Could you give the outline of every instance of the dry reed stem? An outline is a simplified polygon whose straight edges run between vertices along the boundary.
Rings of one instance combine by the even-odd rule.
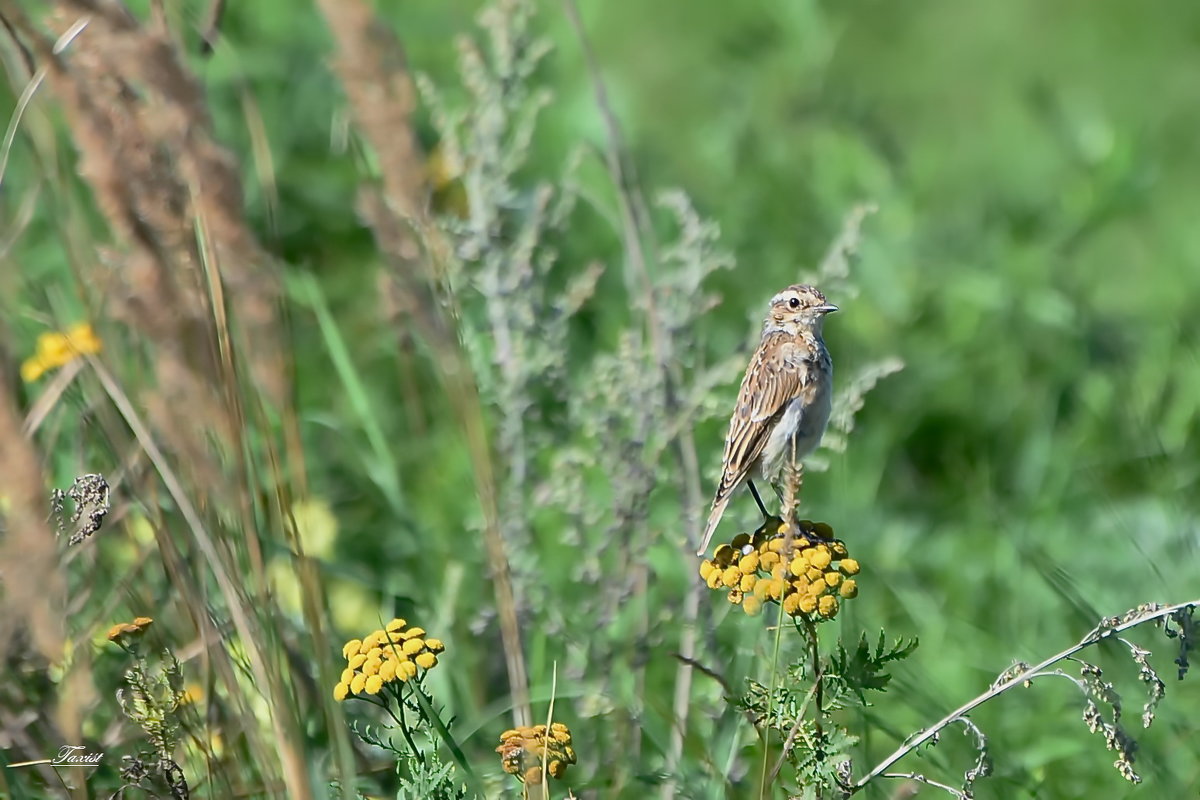
[[[228,442],[238,422],[223,405],[232,397],[236,373],[231,362],[230,326],[255,346],[243,348],[257,386],[271,402],[279,404],[286,395],[276,334],[275,302],[279,292],[275,268],[245,224],[236,164],[212,139],[211,124],[200,85],[184,67],[169,34],[143,26],[117,3],[86,0],[61,0],[50,15],[49,26],[59,30],[86,19],[87,25],[64,53],[55,53],[42,33],[5,3],[65,110],[80,157],[80,169],[114,231],[130,246],[129,252],[108,259],[109,279],[96,280],[95,285],[117,285],[105,300],[112,311],[154,343],[153,357],[158,391],[149,401],[151,416],[165,440],[201,477],[197,484],[215,486],[222,473],[207,453],[212,440]],[[227,299],[233,321],[224,320]]]
[[[412,129],[411,117],[416,105],[415,86],[404,62],[402,44],[362,0],[318,0],[339,49],[334,68],[345,90],[357,124],[379,159],[382,181],[381,191],[363,193],[359,209],[374,232],[381,252],[392,261],[395,291],[389,293],[397,306],[407,312],[435,354],[435,363],[471,453],[477,491],[485,523],[484,535],[499,618],[515,724],[532,724],[527,672],[509,563],[502,536],[492,449],[484,421],[482,401],[456,332],[437,311],[435,287],[449,255],[447,246],[428,218],[428,191],[423,156]]]

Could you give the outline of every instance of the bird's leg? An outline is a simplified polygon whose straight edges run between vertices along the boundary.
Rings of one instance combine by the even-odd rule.
[[[748,480],[747,483],[750,491],[764,518],[768,518],[771,516],[768,512],[752,480]]]

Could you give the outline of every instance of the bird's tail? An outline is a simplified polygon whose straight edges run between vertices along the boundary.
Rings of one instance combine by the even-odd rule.
[[[719,523],[730,500],[730,496],[728,494],[715,500],[706,525],[701,545],[697,553],[698,556],[704,556],[706,553],[712,538]]]

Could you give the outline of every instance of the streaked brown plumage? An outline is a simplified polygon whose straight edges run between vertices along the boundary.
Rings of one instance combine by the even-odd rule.
[[[831,408],[832,361],[821,337],[823,316],[836,310],[814,286],[792,285],[773,297],[764,323],[760,343],[749,364],[735,406],[725,444],[722,473],[698,555],[704,554],[734,491],[752,477],[756,467],[769,482],[776,479],[787,457],[803,458],[817,446],[827,424]]]

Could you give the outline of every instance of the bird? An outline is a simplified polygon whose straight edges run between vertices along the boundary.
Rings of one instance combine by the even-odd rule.
[[[829,419],[832,405],[832,361],[821,335],[825,316],[837,310],[815,286],[798,284],[789,286],[772,297],[763,325],[759,345],[749,362],[731,418],[725,442],[722,469],[698,556],[703,556],[735,490],[746,482],[762,507],[752,481],[755,469],[770,483],[778,478],[787,455],[799,460],[818,446]]]

